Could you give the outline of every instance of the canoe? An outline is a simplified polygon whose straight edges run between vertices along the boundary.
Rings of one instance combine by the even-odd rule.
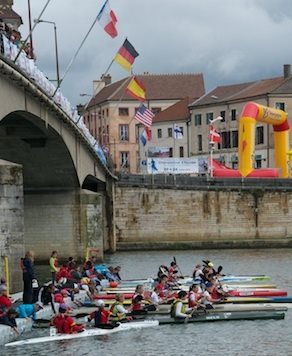
[[[287,305],[286,304],[278,306],[278,303],[273,304],[259,303],[234,304],[229,303],[231,304],[223,304],[213,305],[215,309],[210,309],[206,312],[211,313],[218,313],[222,312],[241,311],[287,311],[288,309]],[[164,306],[157,309],[157,310],[152,312],[152,311],[147,313],[148,316],[162,315],[169,314],[170,312],[170,308],[169,304],[168,306],[162,305]]]
[[[283,296],[287,296],[287,292],[282,290],[276,290],[278,289],[272,290],[267,289],[265,290],[253,290],[239,289],[237,290],[232,290],[228,292],[230,296],[245,297],[253,297],[251,296],[258,297],[272,297]]]
[[[58,334],[53,336],[49,336],[34,338],[25,339],[11,342],[4,345],[8,347],[13,346],[20,346],[39,343],[57,341],[63,340],[67,340],[79,338],[84,338],[93,336],[97,336],[109,334],[121,331],[125,331],[134,329],[138,329],[157,326],[159,323],[155,320],[143,320],[145,321],[130,322],[126,323],[122,323],[117,327],[113,329],[102,329],[96,328],[88,329],[83,332],[75,334]]]
[[[230,312],[220,313],[204,314],[200,314],[195,317],[188,319],[162,318],[156,319],[159,321],[159,325],[168,324],[181,324],[197,322],[205,322],[220,321],[243,320],[269,319],[284,319],[286,313],[282,312],[258,311],[260,312]]]

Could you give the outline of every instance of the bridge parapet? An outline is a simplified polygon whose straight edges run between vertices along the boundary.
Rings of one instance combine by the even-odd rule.
[[[87,145],[89,149],[96,157],[108,174],[112,176],[112,174],[108,167],[106,158],[102,149],[98,142],[91,134],[85,124],[82,116],[78,115],[77,110],[71,106],[70,102],[64,96],[59,89],[57,91],[56,88],[38,68],[35,64],[34,60],[27,57],[23,50],[17,59],[19,48],[9,40],[4,34],[0,34],[0,46],[1,50],[0,57],[0,72],[8,76],[28,91],[34,96],[38,97],[40,101],[53,110],[60,119],[70,125],[79,135],[83,142]],[[17,58],[16,62],[13,61]]]

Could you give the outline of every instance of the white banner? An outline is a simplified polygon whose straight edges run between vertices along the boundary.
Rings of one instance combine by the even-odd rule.
[[[147,159],[147,172],[150,174],[186,174],[199,173],[199,158],[163,158],[155,157]]]

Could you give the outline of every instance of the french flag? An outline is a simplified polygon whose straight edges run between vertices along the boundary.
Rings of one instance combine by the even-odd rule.
[[[111,9],[109,5],[109,1],[107,0],[106,0],[99,13],[97,16],[97,19],[100,24],[109,35],[113,38],[115,38],[118,34],[117,30],[115,26],[117,22],[117,19],[115,14]]]
[[[144,125],[144,129],[140,137],[140,140],[144,147],[147,143],[147,141],[150,141],[152,137],[152,134],[151,129],[145,126]]]

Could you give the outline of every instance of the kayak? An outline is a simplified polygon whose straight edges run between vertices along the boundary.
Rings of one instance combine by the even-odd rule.
[[[230,296],[246,297],[250,296],[261,297],[272,297],[283,296],[287,296],[287,292],[282,290],[263,290],[245,290],[240,289],[236,290],[232,290],[228,292]]]
[[[104,335],[114,333],[120,331],[125,331],[134,329],[138,329],[157,326],[159,323],[155,320],[144,320],[144,321],[121,323],[119,326],[112,329],[101,329],[97,328],[87,329],[80,333],[72,334],[57,334],[53,336],[49,336],[34,338],[25,339],[12,342],[5,344],[5,346],[20,346],[39,343],[55,341],[66,340],[96,336]]]
[[[220,313],[204,314],[200,314],[188,319],[182,318],[183,319],[169,318],[162,318],[156,319],[159,321],[159,325],[168,324],[181,324],[197,322],[225,321],[236,320],[245,320],[268,319],[285,319],[285,312],[279,312],[261,311],[259,312],[230,312]]]
[[[259,302],[268,303],[292,303],[292,297],[227,297],[224,301],[224,303],[261,303]]]

